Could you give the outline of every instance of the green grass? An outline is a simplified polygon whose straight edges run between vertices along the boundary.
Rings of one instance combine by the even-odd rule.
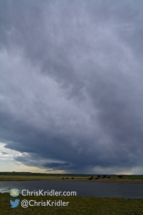
[[[10,194],[0,194],[0,214],[5,215],[47,215],[45,214],[54,215],[143,215],[143,199],[127,199],[129,200],[114,198],[104,198],[82,197],[24,197],[20,195],[18,199],[25,199],[29,200],[32,199],[38,201],[42,201],[40,200],[46,201],[47,199],[54,200],[59,200],[68,201],[70,206],[64,207],[29,207],[25,209],[20,206],[20,204],[17,208],[11,209],[9,203],[10,199],[14,199],[8,195]]]
[[[62,180],[63,176],[64,178],[64,180],[68,180],[65,178],[68,178],[70,180],[74,180],[74,179],[78,180],[88,180],[88,179],[87,175],[86,177],[81,177],[77,176],[72,179],[72,176],[68,176],[62,175],[62,176],[60,175],[61,176],[57,175],[0,175],[0,181],[24,181],[39,180]]]
[[[62,178],[64,178],[64,180],[71,180],[74,181],[74,180],[81,181],[90,181],[87,179],[91,176],[83,175],[69,175],[51,174],[43,174],[33,173],[29,174],[9,173],[0,173],[0,181],[22,181],[39,180],[63,180]],[[98,180],[94,179],[96,178],[97,178],[97,175],[94,175],[94,178],[92,181],[99,181],[116,182],[139,182],[143,183],[143,176],[135,175],[123,175],[122,178],[120,178],[116,175],[111,175],[110,178],[102,178],[102,176],[99,177]],[[74,179],[71,178],[73,177]]]

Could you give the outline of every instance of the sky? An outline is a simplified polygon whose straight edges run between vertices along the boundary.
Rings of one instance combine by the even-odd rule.
[[[121,0],[60,0],[0,0],[0,7],[0,132],[0,171],[23,171],[52,173],[109,174],[143,174],[143,59],[143,0]]]

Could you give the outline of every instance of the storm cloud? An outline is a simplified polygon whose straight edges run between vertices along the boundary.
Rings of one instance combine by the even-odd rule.
[[[1,107],[0,112],[0,141],[6,143],[6,147],[20,152],[22,156],[18,156],[14,159],[27,165],[33,165],[41,168],[65,170],[67,172],[91,173],[96,171],[96,167],[103,169],[110,168],[110,171],[120,170],[127,171],[133,168],[140,168],[143,164],[143,159],[142,155],[143,149],[143,63],[142,59],[143,53],[143,1],[115,1],[111,0],[105,1],[101,0],[81,1],[77,0],[71,1],[46,1],[34,0],[28,1],[2,0],[0,4],[0,29],[1,33],[0,42],[0,67],[1,71],[0,98]]]

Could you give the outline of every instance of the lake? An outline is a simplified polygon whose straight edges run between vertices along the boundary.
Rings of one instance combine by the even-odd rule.
[[[129,198],[133,199],[138,198],[143,198],[143,184],[123,183],[116,183],[96,182],[89,182],[59,181],[9,181],[5,182],[1,181],[0,184],[0,193],[7,192],[12,188],[17,188],[21,191],[23,189],[27,189],[31,191],[36,190],[43,189],[44,191],[53,189],[57,191],[76,191],[78,196],[100,197],[102,198],[105,197],[109,197],[109,198],[113,197],[124,198],[128,199]]]

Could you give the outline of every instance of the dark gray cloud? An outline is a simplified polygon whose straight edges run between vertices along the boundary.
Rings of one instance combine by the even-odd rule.
[[[0,153],[3,155],[7,155],[9,153],[3,152]]]
[[[143,5],[142,1],[106,1],[54,1],[22,1],[2,0],[0,10],[0,31],[2,32],[0,40],[1,77],[0,92],[1,108],[0,112],[1,132],[1,141],[7,143],[6,147],[20,151],[23,155],[16,160],[28,165],[64,170],[74,172],[93,172],[97,167],[106,168],[119,168],[127,170],[134,167],[140,167],[143,163],[142,155],[143,145],[143,117],[142,113],[143,107],[142,95],[143,91],[143,75],[142,71],[143,65],[141,57],[143,53]]]

